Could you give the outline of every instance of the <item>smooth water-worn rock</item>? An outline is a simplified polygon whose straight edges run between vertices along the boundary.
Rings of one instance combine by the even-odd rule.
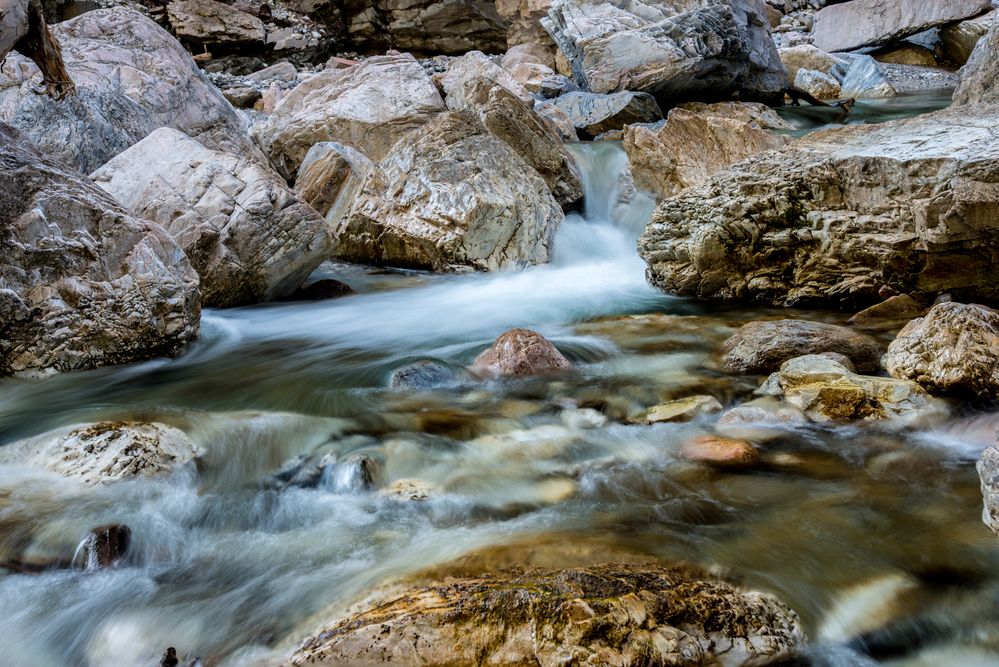
[[[595,137],[607,131],[624,129],[628,125],[636,123],[654,123],[664,117],[654,97],[647,93],[624,91],[611,94],[602,94],[582,92],[570,92],[555,99],[554,104],[567,113],[575,128],[591,137]]]
[[[402,137],[421,127],[446,108],[439,92],[422,66],[409,53],[374,57],[346,69],[321,71],[289,92],[266,121],[254,127],[254,135],[278,171],[287,179],[292,180],[311,145],[324,141],[334,141],[354,148],[373,161],[381,160]]]
[[[175,129],[161,128],[120,154],[91,175],[95,182],[134,213],[162,225],[185,251],[200,276],[202,297],[206,305],[224,307],[254,303],[283,297],[297,290],[319,264],[330,256],[333,246],[325,221],[269,168],[241,157],[209,149]]]
[[[172,472],[193,462],[198,453],[194,445],[182,431],[162,423],[146,422],[117,421],[69,426],[0,447],[0,463],[39,467],[89,485],[102,484],[141,476],[146,477]]]
[[[174,34],[185,43],[205,47],[233,47],[249,45],[263,45],[266,37],[266,32],[263,21],[258,17],[216,0],[172,0],[167,6],[167,17]]]
[[[993,23],[987,34],[981,38],[967,63],[960,71],[961,82],[954,95],[954,104],[999,104],[999,21]]]
[[[883,361],[886,370],[894,377],[914,380],[933,393],[954,393],[986,399],[999,399],[999,313],[982,305],[947,302],[934,305],[924,317],[914,319],[901,330],[889,347]]]
[[[525,329],[512,329],[499,336],[490,347],[478,355],[471,368],[475,373],[497,377],[505,376],[518,377],[543,373],[563,371],[572,368],[571,362],[562,355],[553,344],[541,335],[533,331]]]
[[[897,92],[888,78],[882,66],[873,57],[866,55],[858,55],[851,60],[841,85],[841,96],[859,99],[894,97]]]
[[[0,120],[22,130],[35,146],[46,155],[88,173],[162,126],[181,130],[207,147],[250,158],[260,155],[248,137],[246,126],[232,107],[200,71],[187,51],[170,35],[149,18],[128,8],[118,8],[92,11],[53,26],[52,31],[61,44],[67,71],[77,87],[75,96],[61,102],[33,92],[35,68],[15,54],[9,55],[0,77]]]
[[[982,515],[983,521],[991,530],[999,535],[999,446],[992,446],[984,450],[977,464],[977,469],[981,479],[981,488],[983,496],[983,511]]]
[[[660,204],[638,245],[648,265],[651,282],[670,293],[735,301],[753,301],[784,305],[815,303],[857,308],[877,302],[883,285],[899,292],[937,294],[950,290],[960,300],[999,299],[999,196],[995,184],[999,178],[999,124],[990,108],[969,106],[876,125],[857,125],[812,133],[788,146],[745,161]]]
[[[832,74],[833,69],[840,65],[845,65],[846,61],[839,57],[821,50],[810,44],[803,44],[796,46],[779,49],[779,54],[782,61],[787,70],[790,80],[794,81],[800,69],[807,69],[821,72],[825,74]]]
[[[786,86],[786,74],[770,34],[763,3],[756,0],[733,0],[729,2],[698,2],[655,3],[638,0],[553,0],[548,16],[541,22],[571,63],[574,74],[583,89],[598,93],[609,93],[627,90],[649,92],[661,100],[678,100],[706,97],[720,98],[737,92],[745,99],[776,100]]]
[[[890,327],[897,323],[905,323],[921,314],[923,310],[921,305],[908,295],[903,294],[893,296],[880,303],[875,304],[854,315],[847,323],[864,328],[881,328]]]
[[[83,175],[43,156],[17,131],[0,123],[0,234],[0,375],[51,370],[76,370],[178,353],[197,336],[200,317],[199,278],[181,249],[162,227],[133,216]]]
[[[861,371],[873,371],[878,369],[882,352],[880,345],[873,337],[842,326],[792,319],[749,322],[722,344],[720,366],[725,372],[760,374],[776,371],[785,361],[798,356],[831,352],[844,355]]]
[[[394,390],[401,391],[416,391],[433,389],[457,385],[464,379],[462,373],[457,369],[446,363],[432,359],[426,359],[415,362],[393,371],[389,379],[389,387]]]
[[[821,100],[829,100],[839,98],[841,94],[841,86],[839,81],[831,75],[820,71],[801,68],[798,71],[793,81],[794,87],[798,88]]]
[[[399,587],[365,601],[346,617],[335,620],[303,643],[291,657],[287,665],[368,665],[417,664],[440,667],[459,664],[557,665],[572,664],[629,667],[652,664],[668,666],[711,664],[733,667],[788,655],[805,642],[797,616],[772,595],[743,591],[693,568],[650,565],[603,564],[569,569],[520,569],[495,571],[485,575],[456,577]]]
[[[351,202],[372,165],[371,161],[358,151],[348,146],[334,142],[320,142],[312,146],[306,154],[298,170],[295,182],[295,191],[321,215],[326,216],[334,207],[341,196]]]
[[[335,223],[336,256],[348,261],[428,269],[440,271],[491,270],[548,262],[554,234],[565,216],[543,178],[505,143],[491,134],[471,111],[458,113],[446,112],[401,143],[369,172],[350,211]]]
[[[671,110],[665,123],[659,126],[630,125],[625,128],[623,140],[636,186],[659,197],[669,197],[705,181],[713,174],[754,155],[786,145],[787,139],[771,130],[791,128],[773,110],[759,103],[724,102],[715,104],[687,103]]]
[[[852,0],[848,2],[832,4],[821,9],[815,14],[814,35],[814,45],[827,52],[848,51],[867,46],[878,46],[897,41],[935,27],[972,17],[991,8],[990,0],[935,0],[928,2],[921,0]]]
[[[759,458],[759,452],[753,445],[745,440],[711,435],[707,435],[694,438],[683,443],[679,450],[679,455],[687,460],[719,467],[732,468],[749,466],[757,462]]]
[[[828,356],[812,354],[794,358],[782,364],[776,375],[786,401],[802,410],[809,419],[819,422],[834,421],[882,420],[891,419],[912,423],[942,418],[947,415],[946,406],[932,397],[919,385],[913,381],[855,374]]]
[[[999,21],[999,9],[995,9],[982,15],[941,28],[939,32],[940,46],[945,56],[951,61],[959,65],[964,65],[969,59],[980,39],[985,36],[992,25]]]

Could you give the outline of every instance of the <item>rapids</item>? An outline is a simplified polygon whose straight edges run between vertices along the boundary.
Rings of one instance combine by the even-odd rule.
[[[654,205],[629,187],[624,152],[613,143],[573,146],[587,186],[584,212],[570,215],[559,232],[552,264],[509,273],[450,276],[327,264],[313,276],[341,278],[358,293],[342,299],[205,312],[201,339],[183,357],[31,380],[0,381],[0,444],[70,423],[129,418],[161,421],[184,429],[203,452],[197,471],[91,488],[26,467],[0,466],[0,552],[69,559],[93,526],[124,523],[132,529],[131,550],[119,566],[107,570],[64,569],[35,574],[0,573],[0,663],[16,665],[154,665],[167,646],[215,665],[269,664],[310,631],[323,613],[400,574],[440,564],[476,549],[549,534],[596,536],[629,550],[668,561],[682,559],[719,567],[751,586],[773,591],[800,614],[814,645],[809,654],[816,665],[996,664],[999,656],[999,543],[983,525],[974,459],[993,436],[997,415],[972,412],[922,433],[875,426],[808,426],[768,434],[763,467],[736,473],[712,472],[679,460],[675,452],[684,439],[711,431],[715,416],[689,424],[628,425],[654,403],[692,393],[710,393],[728,406],[748,399],[757,382],[711,371],[710,354],[742,321],[780,315],[844,322],[848,314],[725,309],[669,298],[648,287],[634,244]],[[574,375],[406,393],[386,389],[392,370],[425,357],[465,366],[502,331],[515,326],[534,328],[550,338],[579,368]],[[402,501],[382,491],[399,479],[419,479],[430,489],[425,501]],[[321,468],[317,484],[295,484],[298,471]],[[370,461],[375,490],[369,489],[359,459]]]

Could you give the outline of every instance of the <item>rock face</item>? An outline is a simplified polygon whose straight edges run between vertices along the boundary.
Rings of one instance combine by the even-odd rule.
[[[161,126],[179,129],[208,147],[246,156],[259,155],[246,133],[246,128],[231,106],[201,72],[182,45],[149,18],[126,8],[91,11],[51,28],[61,45],[69,75],[76,84],[76,95],[65,104],[32,92],[32,78],[36,70],[17,55],[9,55],[0,78],[0,120],[21,130],[43,154],[89,173]]]
[[[831,352],[845,355],[859,371],[875,371],[879,366],[881,349],[877,339],[841,326],[791,319],[786,320],[749,322],[722,344],[720,366],[725,372],[758,374],[774,372],[787,360],[804,355]]]
[[[83,176],[41,156],[19,132],[0,123],[0,182],[4,183],[0,203],[0,375],[24,372],[82,369],[177,353],[198,334],[200,307],[197,276],[181,249],[161,227],[129,215],[117,202]]]
[[[120,154],[91,175],[95,182],[131,211],[164,227],[185,251],[200,276],[204,305],[223,307],[255,303],[285,296],[300,287],[309,275],[333,251],[331,237],[324,220],[274,173],[258,163],[222,152],[209,150],[177,130],[163,127]]]
[[[484,576],[452,578],[408,587],[367,603],[362,609],[322,630],[299,648],[286,664],[339,666],[413,664],[442,667],[459,664],[561,665],[573,664],[622,666],[716,664],[728,667],[788,654],[805,641],[796,615],[771,595],[743,591],[688,568],[647,565],[603,564],[583,568],[502,570]]]
[[[693,97],[723,97],[737,90],[743,99],[777,100],[786,85],[786,74],[771,37],[763,3],[756,0],[656,3],[639,0],[553,0],[548,16],[541,22],[570,62],[576,79],[585,90],[598,93],[609,93],[627,90],[649,92],[661,100],[681,100]]]
[[[999,533],[999,447],[989,447],[984,450],[977,464],[977,469],[981,479],[981,488],[983,496],[983,522],[994,532]]]
[[[538,333],[525,329],[513,329],[506,332],[496,339],[491,347],[481,353],[476,359],[471,368],[476,373],[494,376],[508,376],[517,377],[570,369],[573,365],[550,342]]]
[[[670,197],[685,189],[702,183],[715,173],[752,156],[786,145],[787,139],[771,130],[791,128],[773,110],[761,104],[728,102],[715,104],[689,103],[671,110],[665,124],[658,126],[630,125],[624,130],[624,145],[636,186],[659,197]]]
[[[347,261],[448,271],[465,270],[490,270],[549,261],[553,237],[564,216],[543,178],[504,143],[487,131],[471,111],[442,114],[398,146],[371,170],[349,212],[335,224],[336,256]]]
[[[591,138],[612,130],[621,130],[634,123],[653,123],[663,118],[663,114],[653,96],[647,93],[625,92],[602,94],[579,92],[570,92],[555,99],[554,103],[563,111],[567,113],[577,131],[583,132]]]
[[[999,103],[999,20],[992,25],[987,35],[979,41],[968,62],[960,71],[961,82],[954,95],[954,104],[992,104]]]
[[[345,200],[352,200],[372,165],[371,161],[358,151],[350,147],[334,142],[319,142],[310,148],[299,168],[295,183],[295,190],[324,217],[328,214],[342,195]]]
[[[421,127],[431,118],[445,109],[444,102],[429,76],[411,54],[372,57],[360,64],[341,70],[323,70],[288,93],[267,120],[254,127],[254,135],[281,175],[291,181],[311,146],[322,141],[335,141],[352,147],[374,161],[382,160],[400,138]]]
[[[777,380],[787,402],[803,411],[808,418],[817,422],[897,419],[911,421],[947,416],[946,408],[936,399],[931,398],[922,387],[911,381],[861,375],[851,372],[843,365],[825,355],[805,355],[785,362],[777,374]]]
[[[999,21],[999,10],[994,10],[983,15],[941,28],[939,34],[941,47],[946,57],[953,62],[962,65],[967,62],[981,38],[985,36],[992,25]]]
[[[96,424],[75,425],[16,442],[0,448],[0,463],[40,467],[90,485],[106,483],[129,478],[167,473],[193,461],[197,454],[195,447],[184,433],[173,427],[158,423],[134,422],[101,422]]]
[[[934,305],[924,317],[915,319],[905,326],[890,345],[883,361],[885,368],[894,377],[914,380],[933,393],[947,393],[968,395],[988,399],[999,399],[999,312],[978,305],[947,302]]]
[[[997,221],[999,165],[999,130],[989,108],[965,107],[877,125],[853,126],[814,133],[781,150],[747,160],[701,184],[661,203],[638,245],[652,282],[670,293],[727,300],[752,300],[784,305],[816,303],[863,307],[878,300],[879,289],[886,284],[899,292],[936,294],[950,290],[958,300],[999,299],[999,227]]]
[[[11,50],[16,50],[33,61],[39,69],[48,94],[58,99],[74,92],[74,85],[66,71],[60,47],[46,24],[42,2],[38,0],[5,0],[0,17],[0,59],[4,59]]]
[[[180,40],[193,45],[209,47],[231,47],[255,44],[263,45],[266,37],[265,27],[261,19],[231,6],[215,0],[174,0],[167,5],[167,14],[169,22],[174,32]]]
[[[922,0],[854,0],[847,2],[826,6],[815,14],[814,25],[814,46],[828,52],[852,50],[867,46],[880,46],[935,27],[977,15],[989,9],[991,5],[990,0],[935,0],[929,3]]]

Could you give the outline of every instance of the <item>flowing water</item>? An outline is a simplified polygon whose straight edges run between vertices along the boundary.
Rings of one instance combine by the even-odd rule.
[[[284,654],[331,609],[390,579],[488,547],[560,535],[577,542],[669,561],[687,560],[721,568],[750,586],[773,591],[800,614],[813,641],[813,664],[995,664],[999,658],[999,543],[980,521],[981,498],[973,462],[996,428],[996,415],[970,413],[922,433],[875,426],[808,426],[753,435],[764,453],[763,465],[740,472],[716,472],[679,460],[676,449],[691,436],[713,432],[716,416],[685,424],[640,425],[628,422],[656,403],[694,393],[710,393],[729,406],[749,399],[759,379],[728,377],[711,370],[711,352],[744,321],[788,315],[787,311],[725,310],[666,297],[648,287],[633,244],[652,211],[652,202],[629,189],[624,153],[613,143],[574,147],[586,180],[586,213],[570,215],[558,234],[552,265],[500,274],[448,276],[327,264],[314,277],[339,277],[358,293],[338,300],[204,312],[202,339],[182,357],[29,381],[9,379],[0,384],[0,443],[68,424],[109,419],[150,419],[181,427],[204,453],[196,470],[93,488],[26,467],[0,466],[0,551],[27,559],[80,559],[94,526],[127,524],[132,548],[113,569],[52,569],[39,574],[0,573],[0,653],[9,665],[154,665],[167,645],[214,665],[248,665]],[[462,381],[449,388],[415,393],[386,389],[391,371],[419,359],[434,358],[457,368],[467,364],[501,332],[515,326],[534,328],[552,339],[578,367],[572,375],[493,383]],[[403,478],[421,480],[427,500],[401,499],[384,491]],[[808,312],[806,316],[839,323],[846,315]]]

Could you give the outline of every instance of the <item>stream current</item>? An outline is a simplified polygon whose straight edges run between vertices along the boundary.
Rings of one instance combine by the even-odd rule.
[[[652,212],[654,202],[628,188],[627,160],[618,144],[598,143],[573,146],[585,180],[585,211],[566,216],[550,265],[505,273],[452,276],[327,264],[313,278],[335,277],[349,283],[357,293],[341,299],[204,312],[201,338],[183,356],[34,380],[0,381],[0,445],[72,423],[129,418],[162,422],[182,428],[203,452],[197,470],[92,488],[25,466],[0,466],[0,550],[38,558],[71,558],[90,527],[126,523],[133,541],[125,561],[109,570],[61,569],[36,574],[0,573],[0,663],[19,666],[154,665],[168,645],[209,665],[252,665],[281,657],[332,609],[389,580],[486,548],[550,537],[605,545],[669,562],[684,560],[720,568],[749,586],[774,592],[799,613],[813,645],[808,654],[815,665],[999,665],[999,543],[981,522],[981,497],[973,461],[994,436],[996,414],[968,409],[941,426],[921,431],[866,425],[789,427],[759,440],[766,464],[740,473],[711,471],[682,461],[676,451],[690,437],[712,432],[716,415],[685,424],[630,424],[651,405],[696,393],[713,395],[727,407],[749,399],[760,378],[733,378],[711,370],[711,355],[722,341],[750,319],[798,317],[843,324],[850,314],[726,308],[667,297],[648,286],[634,243]],[[570,375],[505,382],[464,382],[431,391],[388,390],[392,370],[425,358],[461,367],[512,326],[536,329],[553,341],[578,368]],[[873,119],[936,108],[940,100],[926,96],[867,111]],[[402,478],[419,480],[429,491],[427,500],[398,499],[384,490]],[[803,129],[825,121],[806,112],[788,111]],[[298,483],[305,468],[319,471],[317,483]],[[370,480],[355,465],[361,455],[372,462]]]

